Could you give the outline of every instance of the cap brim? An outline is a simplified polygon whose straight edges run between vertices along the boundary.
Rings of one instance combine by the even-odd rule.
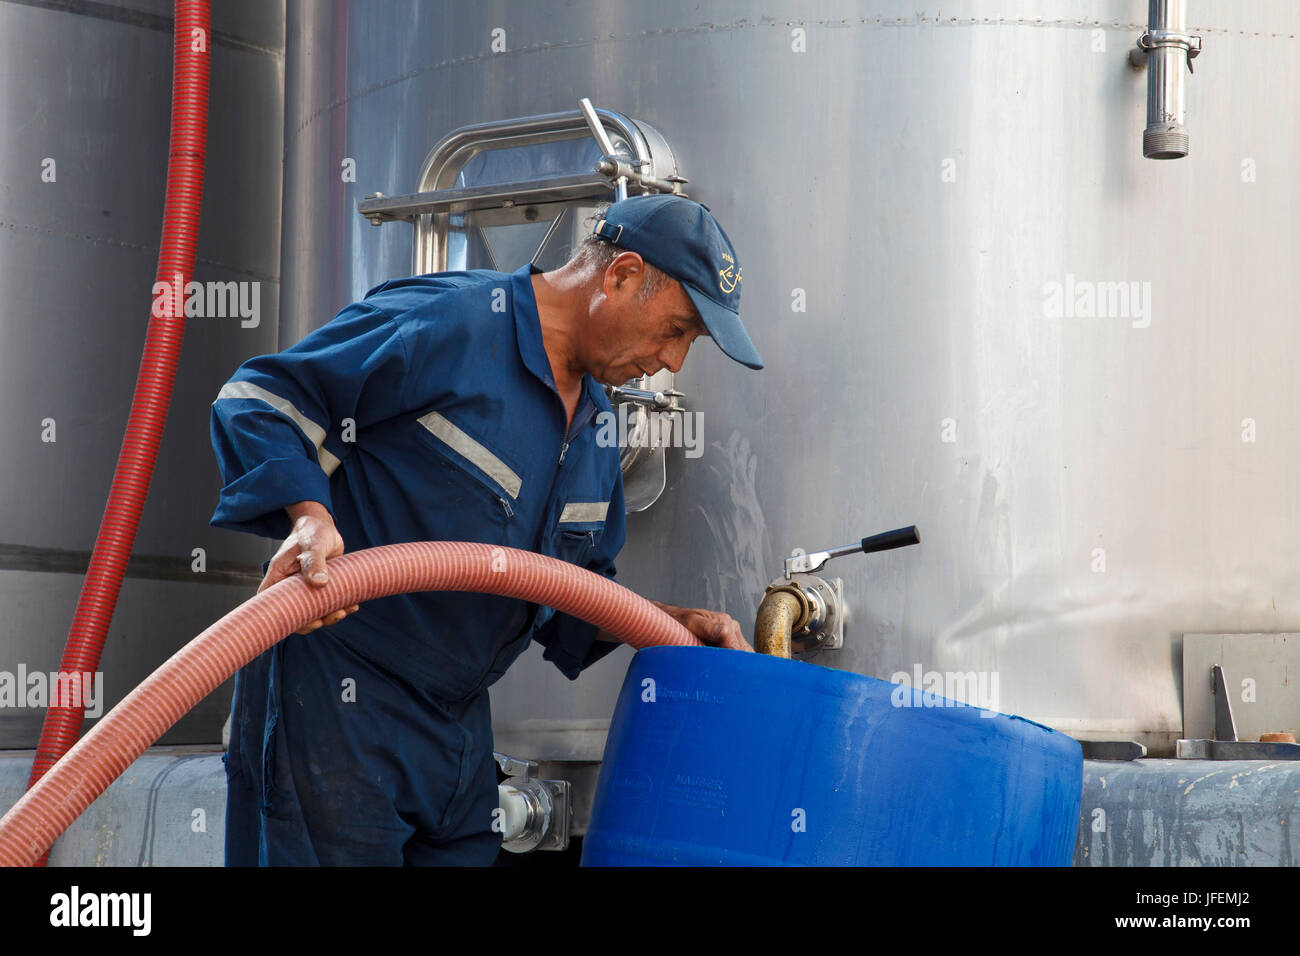
[[[683,281],[682,286],[695,306],[710,335],[719,348],[730,358],[752,369],[763,369],[764,364],[737,314],[721,306]]]

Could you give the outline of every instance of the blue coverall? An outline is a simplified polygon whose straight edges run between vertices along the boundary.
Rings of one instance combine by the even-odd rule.
[[[530,264],[511,274],[482,270],[416,276],[383,283],[289,350],[248,360],[224,386],[213,406],[212,440],[225,484],[211,524],[283,540],[291,530],[284,506],[311,499],[328,507],[348,551],[404,541],[459,540],[497,544],[553,556],[612,577],[625,536],[623,488],[617,447],[597,441],[599,412],[612,413],[605,392],[588,374],[570,427],[543,344]],[[335,625],[285,639],[237,674],[229,751],[226,865],[399,865],[492,863],[501,844],[491,825],[497,796],[488,690],[534,638],[570,680],[618,645],[595,640],[597,627],[552,609],[492,595],[426,591],[369,601]]]

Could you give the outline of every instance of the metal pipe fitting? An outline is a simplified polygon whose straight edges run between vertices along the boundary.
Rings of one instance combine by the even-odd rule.
[[[760,653],[788,659],[792,657],[791,636],[793,631],[803,627],[809,612],[807,600],[795,586],[783,586],[769,589],[763,597],[756,616],[755,631],[755,650]]]
[[[532,795],[512,785],[498,784],[498,793],[501,821],[499,827],[504,843],[519,839],[535,829],[542,830],[537,824],[537,819],[544,816]]]
[[[548,789],[537,780],[522,778],[513,778],[498,785],[499,805],[501,812],[502,847],[509,852],[522,853],[537,849],[550,834],[554,802]]]
[[[499,812],[494,818],[493,829],[502,833],[502,849],[514,853],[527,853],[536,850],[563,850],[568,847],[572,821],[571,787],[568,781],[538,779],[539,765],[536,761],[519,759],[495,751],[493,757],[507,778],[498,784]]]
[[[1184,65],[1191,71],[1191,60],[1201,52],[1201,37],[1185,34],[1185,11],[1183,0],[1149,0],[1148,30],[1137,42],[1137,47],[1130,52],[1130,62],[1137,67],[1146,66],[1148,70],[1147,122],[1143,137],[1143,155],[1151,159],[1172,159],[1184,157],[1189,152],[1189,136],[1184,123]]]

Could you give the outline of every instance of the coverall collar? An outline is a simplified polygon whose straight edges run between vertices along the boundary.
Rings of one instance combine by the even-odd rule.
[[[558,396],[549,357],[544,347],[541,330],[539,313],[530,277],[544,271],[531,262],[512,273],[513,294],[512,299],[520,357],[526,367]],[[583,384],[585,403],[595,409],[599,404],[595,392],[601,388],[589,373],[584,373]],[[588,416],[583,413],[587,410],[581,405],[574,415],[573,428],[579,427]]]

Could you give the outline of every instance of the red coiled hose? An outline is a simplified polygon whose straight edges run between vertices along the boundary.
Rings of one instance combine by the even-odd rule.
[[[173,91],[168,171],[163,227],[156,278],[175,292],[157,300],[163,307],[152,309],[128,423],[103,517],[59,669],[60,673],[93,674],[97,669],[149,487],[168,408],[184,330],[184,311],[174,309],[192,275],[203,188],[209,77],[209,5],[207,0],[176,0],[174,12]],[[47,711],[28,785],[30,789],[77,740],[84,720],[84,706],[57,700]]]
[[[182,716],[241,667],[291,633],[341,607],[399,593],[423,591],[470,591],[507,596],[554,608],[591,622],[635,647],[702,644],[688,630],[652,604],[609,579],[566,562],[526,551],[465,542],[425,542],[390,545],[357,552],[329,561],[329,584],[314,588],[296,574],[248,600],[193,639],[111,710],[0,819],[0,866],[27,866],[39,861],[62,832],[139,756]]]

